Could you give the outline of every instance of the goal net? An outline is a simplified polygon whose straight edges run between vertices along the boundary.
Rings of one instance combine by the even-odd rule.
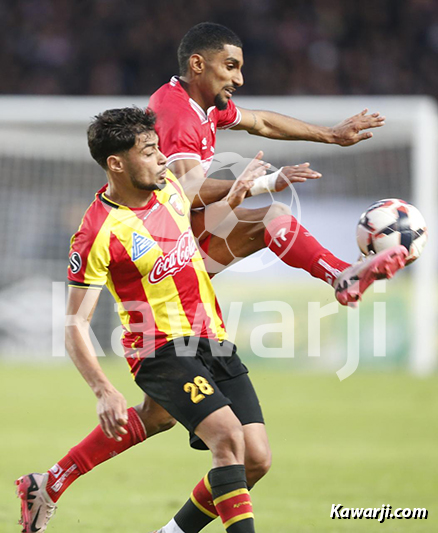
[[[321,125],[333,125],[367,107],[386,116],[386,126],[374,131],[374,138],[349,148],[306,142],[275,141],[249,135],[245,132],[219,132],[216,154],[232,153],[251,158],[262,148],[267,160],[277,167],[309,161],[324,176],[319,180],[296,185],[296,198],[286,191],[274,198],[299,208],[302,223],[328,248],[347,261],[356,261],[359,252],[355,242],[355,227],[361,213],[374,201],[390,197],[402,198],[420,209],[429,227],[429,241],[420,260],[401,273],[387,286],[384,296],[375,291],[369,302],[386,302],[386,311],[382,316],[387,327],[381,341],[386,343],[386,351],[398,365],[406,365],[416,373],[427,374],[435,368],[437,347],[436,278],[438,270],[436,246],[437,217],[436,213],[438,169],[438,111],[434,101],[424,97],[236,97],[236,105],[252,109],[268,109]],[[91,117],[105,109],[133,105],[146,107],[148,98],[0,97],[0,251],[3,263],[0,272],[0,357],[48,357],[51,352],[51,335],[53,326],[62,323],[61,313],[53,307],[59,296],[54,296],[53,282],[65,282],[69,242],[94,194],[106,182],[104,173],[90,158],[86,142],[86,129]],[[250,258],[238,263],[230,270],[218,276],[215,282],[226,316],[235,297],[243,300],[244,308],[237,336],[241,344],[248,344],[254,323],[263,315],[255,312],[257,301],[287,299],[293,311],[295,358],[310,360],[309,341],[312,336],[308,302],[316,299],[322,307],[335,299],[323,284],[277,263],[268,264],[262,270],[245,267]],[[111,351],[111,334],[118,323],[113,301],[104,290],[92,326],[104,351]],[[321,320],[322,350],[341,358],[342,345],[338,342],[340,324],[328,317]],[[361,349],[375,353],[379,338],[375,331],[376,318],[364,303],[364,313],[361,306]],[[251,199],[249,205],[259,205],[271,200],[265,196]],[[330,367],[320,359],[310,366]],[[376,291],[385,291],[381,283]]]

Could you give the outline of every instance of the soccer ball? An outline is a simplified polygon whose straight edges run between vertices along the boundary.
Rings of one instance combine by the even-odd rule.
[[[383,199],[373,204],[362,214],[357,227],[357,242],[363,254],[376,253],[400,244],[405,246],[409,253],[406,262],[408,264],[414,261],[420,256],[427,241],[427,229],[425,221],[418,209],[404,201],[399,199]]]

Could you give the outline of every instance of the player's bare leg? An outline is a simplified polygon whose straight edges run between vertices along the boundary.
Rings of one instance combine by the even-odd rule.
[[[272,460],[272,456],[265,425],[260,423],[256,423],[243,426],[245,441],[245,465],[248,487],[251,488],[263,477],[267,474],[271,466]]]
[[[400,247],[391,253],[381,252],[375,256],[373,260],[361,261],[351,265],[338,258],[325,248],[291,215],[288,207],[282,204],[275,203],[270,206],[257,209],[237,208],[235,212],[239,221],[233,228],[218,228],[206,242],[208,247],[204,246],[204,253],[207,270],[213,275],[224,270],[227,266],[260,250],[267,247],[289,266],[306,270],[314,277],[318,278],[335,287],[335,296],[342,305],[357,302],[368,287],[377,279],[390,278],[400,269],[404,267],[406,255]],[[192,225],[196,236],[200,238],[202,247],[202,236],[206,232],[201,212],[196,212]]]

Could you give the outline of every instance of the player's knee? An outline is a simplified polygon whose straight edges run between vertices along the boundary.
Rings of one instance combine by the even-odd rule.
[[[248,453],[245,463],[248,486],[252,487],[256,483],[269,472],[272,464],[272,455],[271,451],[268,446],[268,449],[258,450],[254,453]]]
[[[213,454],[218,462],[222,464],[243,463],[245,452],[245,442],[243,429],[240,423],[236,423],[222,431],[218,431],[213,452]]]
[[[282,203],[276,202],[270,206],[266,215],[264,219],[265,224],[281,216],[287,215],[291,215],[291,212],[290,207]]]
[[[243,429],[240,423],[236,423],[226,431],[222,433],[219,437],[220,442],[219,446],[223,446],[232,451],[240,452],[245,450],[245,445]]]

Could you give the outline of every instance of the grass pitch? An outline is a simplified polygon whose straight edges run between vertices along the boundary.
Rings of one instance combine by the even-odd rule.
[[[356,374],[340,383],[335,375],[296,374],[286,361],[280,366],[271,360],[268,366],[256,366],[251,375],[263,404],[274,457],[273,469],[252,492],[256,516],[256,528],[259,533],[384,531],[389,532],[430,532],[438,530],[438,426],[436,420],[438,409],[438,377],[421,380],[398,374]],[[156,437],[99,467],[70,487],[61,499],[57,513],[47,531],[107,533],[114,532],[147,533],[165,524],[188,497],[193,487],[210,467],[209,453],[189,450],[185,429],[179,427]],[[71,364],[51,366],[12,366],[3,364],[0,368],[1,399],[0,484],[0,533],[18,532],[19,503],[14,494],[13,480],[19,475],[34,471],[46,471],[88,432],[97,423],[94,397]],[[332,504],[339,503],[347,507],[379,507],[387,503],[394,507],[426,507],[429,512],[428,520],[391,520],[381,524],[376,520],[333,520],[329,517]],[[129,376],[125,361],[104,361],[105,372],[132,404],[140,400],[141,394]],[[213,533],[224,531],[218,521],[205,530]]]

